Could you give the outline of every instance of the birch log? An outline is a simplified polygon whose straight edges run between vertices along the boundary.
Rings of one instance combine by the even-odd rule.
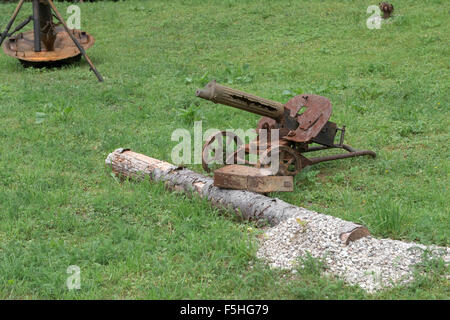
[[[326,228],[327,236],[332,241],[339,241],[345,244],[369,235],[369,231],[365,226],[308,210],[287,203],[277,198],[272,198],[248,191],[223,189],[213,186],[213,179],[187,169],[125,149],[120,148],[108,155],[105,164],[110,167],[116,175],[134,179],[148,179],[154,181],[163,181],[170,189],[192,194],[197,193],[200,197],[208,199],[214,206],[233,211],[243,219],[267,222],[272,226],[290,218],[296,218],[298,222],[310,228],[320,228],[325,225],[334,227]],[[315,230],[314,233],[326,231]]]

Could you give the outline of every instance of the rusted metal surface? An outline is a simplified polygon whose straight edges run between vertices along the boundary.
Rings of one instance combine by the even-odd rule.
[[[258,168],[240,165],[228,165],[214,171],[214,185],[221,188],[252,191],[258,193],[281,192],[288,192],[293,191],[293,176],[273,176],[270,170],[262,168]]]
[[[245,146],[234,133],[222,131],[210,137],[205,143],[202,156],[202,166],[209,173],[211,156],[207,155],[211,152],[213,143],[225,137],[230,138],[225,142],[228,146],[230,141],[234,141],[236,145],[234,152],[225,150],[223,141],[217,150],[224,154],[214,154],[214,159],[223,165],[236,164],[251,164],[258,168],[267,169],[272,166],[270,162],[274,155],[279,159],[278,171],[271,174],[279,176],[294,176],[304,167],[322,162],[367,155],[376,158],[375,152],[368,150],[360,151],[344,144],[345,126],[340,128],[334,123],[329,121],[332,111],[332,105],[326,97],[310,94],[304,94],[294,97],[285,104],[265,99],[240,91],[220,85],[213,80],[202,90],[197,90],[196,95],[201,98],[230,106],[263,116],[258,123],[257,128],[258,138]],[[231,166],[226,166],[222,171],[214,170],[215,174],[219,172],[223,181],[232,170],[233,175],[251,175],[254,171],[248,171],[244,165],[225,169]],[[340,154],[311,158],[305,158],[304,153],[326,150],[337,149],[347,151]],[[271,145],[271,131],[279,129],[279,139],[275,145]],[[255,163],[250,163],[245,156],[253,153],[260,155],[260,159]],[[232,178],[237,189],[245,186],[244,179]],[[267,138],[265,143],[260,143],[260,137],[263,132],[267,132]],[[229,187],[231,180],[226,180]]]
[[[35,44],[34,48],[35,52],[41,52],[41,43],[45,45],[46,51],[54,51],[54,47],[57,34],[56,28],[56,24],[53,22],[52,11],[49,3],[45,1],[34,0],[33,3],[34,37],[34,42]]]
[[[84,31],[78,30],[70,30],[52,0],[33,0],[33,14],[20,24],[10,33],[9,32],[19,12],[22,7],[23,1],[19,2],[5,30],[1,35],[0,44],[2,44],[3,49],[6,54],[21,61],[24,65],[35,66],[45,66],[58,65],[65,62],[71,62],[77,60],[83,55],[100,82],[104,80],[97,70],[88,56],[85,50],[93,46],[95,41],[93,37]],[[13,35],[33,20],[33,30]],[[57,19],[58,23],[54,23],[53,16]]]
[[[285,137],[287,140],[295,142],[307,142],[318,135],[331,116],[332,108],[330,101],[324,97],[310,94],[304,94],[295,97],[288,101],[285,107],[290,110],[291,116],[296,117],[298,124],[298,128],[292,133]]]
[[[24,32],[10,38],[4,43],[3,48],[4,52],[8,55],[23,61],[32,62],[53,62],[72,58],[81,55],[78,49],[74,44],[66,31],[61,27],[56,27],[56,33],[55,40],[53,44],[53,50],[49,51],[47,45],[43,46],[40,52],[35,52],[34,47],[34,32],[32,31]],[[93,37],[87,33],[79,30],[71,30],[72,34],[76,37],[84,48],[87,49],[93,46],[95,41]]]

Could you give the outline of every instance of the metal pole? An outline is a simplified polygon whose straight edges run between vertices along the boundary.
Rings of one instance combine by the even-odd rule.
[[[34,51],[37,52],[41,52],[41,46],[40,27],[39,8],[39,0],[33,0],[33,12],[34,32]]]
[[[54,45],[56,38],[57,34],[53,23],[53,19],[52,10],[48,2],[39,2],[39,14],[40,32],[40,36],[41,40],[47,51],[54,51]]]
[[[100,82],[104,81],[102,76],[101,75],[97,70],[88,56],[86,52],[67,26],[63,18],[58,11],[52,0],[48,0],[49,3],[56,15],[58,19],[62,24],[65,30],[68,34],[79,50],[80,52],[85,58],[89,64],[91,69],[95,74]]]
[[[9,22],[6,27],[5,31],[0,35],[0,47],[6,38],[8,33],[18,14],[25,0],[20,0],[20,1],[15,10]]]
[[[357,151],[346,153],[328,156],[313,158],[309,159],[310,161],[310,165],[315,164],[322,162],[335,160],[354,157],[362,156],[366,155],[370,156],[374,158],[376,157],[376,153],[372,151],[368,150],[365,150],[361,151]]]

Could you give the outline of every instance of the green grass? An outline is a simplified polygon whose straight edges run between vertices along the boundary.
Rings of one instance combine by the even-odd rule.
[[[0,298],[159,298],[318,299],[417,298],[440,299],[449,297],[449,282],[441,275],[448,272],[441,263],[426,258],[413,284],[369,295],[338,280],[320,276],[320,263],[311,263],[295,275],[270,269],[255,258],[258,231],[248,232],[249,225],[217,211],[204,201],[166,192],[162,186],[146,183],[117,183],[103,165],[107,154],[120,146],[170,162],[171,149],[178,143],[170,140],[173,129],[184,128],[193,132],[193,121],[203,120],[203,129],[254,128],[259,116],[195,98],[195,90],[214,78],[224,84],[270,99],[286,102],[292,94],[304,92],[327,96],[333,103],[332,121],[347,125],[347,143],[357,148],[373,149],[378,155],[377,159],[357,158],[326,163],[305,169],[296,179],[295,192],[275,195],[293,204],[367,225],[375,236],[448,246],[450,225],[448,205],[449,141],[448,1],[399,1],[395,3],[395,17],[379,30],[368,30],[365,25],[367,6],[376,2],[355,1],[350,4],[339,1],[136,1],[81,3],[83,29],[93,34],[98,42],[88,53],[107,81],[99,84],[85,61],[62,69],[23,69],[17,61],[0,54]],[[81,290],[69,291],[65,286],[69,264],[81,267]],[[14,4],[1,4],[0,19],[3,29],[14,8]],[[26,3],[18,19],[22,21],[32,11]],[[201,165],[190,165],[191,169],[201,172]],[[68,4],[58,3],[63,14]]]

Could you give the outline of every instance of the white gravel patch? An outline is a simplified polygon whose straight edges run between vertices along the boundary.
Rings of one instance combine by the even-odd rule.
[[[450,248],[433,246],[429,247],[419,244],[387,239],[377,239],[370,236],[351,242],[347,246],[340,241],[337,222],[336,218],[324,215],[315,215],[308,217],[302,216],[290,218],[267,230],[261,242],[257,256],[265,260],[273,267],[287,269],[293,269],[298,262],[300,257],[306,257],[308,253],[315,258],[321,258],[326,267],[326,271],[342,279],[350,284],[358,285],[369,292],[407,282],[412,280],[412,270],[414,265],[420,262],[424,249],[429,248],[437,256],[441,256],[446,263],[450,263]]]

